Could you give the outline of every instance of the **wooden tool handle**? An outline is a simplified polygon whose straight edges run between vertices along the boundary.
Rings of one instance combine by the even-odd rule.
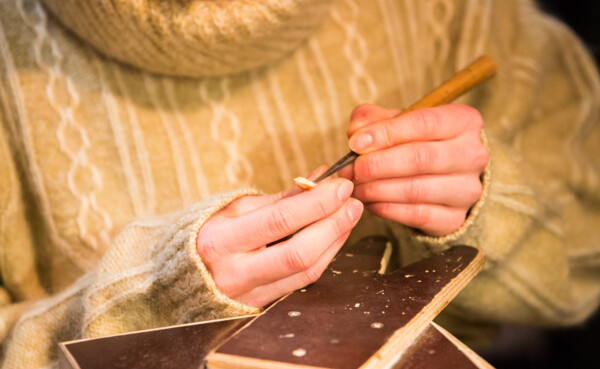
[[[403,113],[421,108],[432,107],[449,103],[478,84],[487,80],[496,74],[496,65],[492,58],[486,56],[482,56],[459,72],[434,90],[402,112]]]

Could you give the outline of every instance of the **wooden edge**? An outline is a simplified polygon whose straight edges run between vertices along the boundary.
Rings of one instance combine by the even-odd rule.
[[[59,350],[58,357],[59,355],[58,363],[59,369],[81,369],[81,368],[69,350],[65,343],[60,342],[58,346],[59,346]]]
[[[153,328],[122,333],[120,334],[111,335],[99,337],[81,339],[66,341],[59,343],[59,347],[64,347],[68,352],[68,345],[87,341],[103,339],[104,338],[124,336],[130,335],[134,335],[147,332],[167,330],[176,327],[180,327],[200,325],[226,321],[235,320],[259,316],[261,314],[251,314],[249,315],[239,316],[228,318],[217,319],[205,321],[194,322],[182,324]]]
[[[239,356],[237,355],[225,354],[213,352],[210,356],[210,363],[206,366],[211,369],[234,369],[238,368],[251,369],[329,369],[329,368],[310,366],[266,360]]]
[[[385,249],[380,261],[380,269],[378,270],[378,274],[385,274],[389,266],[393,251],[392,249],[392,245],[391,241],[387,241],[385,247]]]
[[[454,278],[410,321],[403,327],[397,330],[384,345],[365,362],[359,369],[376,369],[388,363],[392,363],[396,361],[435,317],[467,284],[483,267],[484,263],[484,257],[482,252],[478,250],[477,254],[473,260],[469,263],[461,273]]]
[[[466,356],[479,368],[484,369],[496,369],[484,359],[463,343],[446,330],[434,322],[430,324],[442,334],[453,344]]]

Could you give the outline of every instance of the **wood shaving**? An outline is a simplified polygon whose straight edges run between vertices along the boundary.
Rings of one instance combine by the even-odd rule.
[[[314,182],[309,180],[309,179],[302,177],[295,177],[294,180],[295,185],[302,189],[306,191],[309,190],[313,189],[317,184]]]

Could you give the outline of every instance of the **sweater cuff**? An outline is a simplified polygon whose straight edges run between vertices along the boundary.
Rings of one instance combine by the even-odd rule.
[[[219,290],[207,268],[202,261],[196,249],[196,240],[199,229],[209,218],[235,200],[243,196],[261,194],[256,189],[245,189],[216,196],[204,201],[181,213],[172,221],[173,227],[163,235],[163,242],[158,242],[158,249],[154,250],[154,272],[156,276],[154,289],[157,297],[162,302],[156,305],[165,309],[165,313],[171,315],[171,320],[179,324],[193,321],[217,319],[258,313],[260,309],[240,303],[228,297]]]

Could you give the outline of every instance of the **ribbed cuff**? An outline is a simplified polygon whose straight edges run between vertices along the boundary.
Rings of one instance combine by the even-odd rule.
[[[228,297],[218,289],[210,273],[197,253],[196,244],[197,235],[200,228],[210,217],[236,199],[248,195],[258,195],[259,191],[252,189],[244,189],[210,198],[207,202],[201,202],[184,212],[174,222],[178,226],[172,228],[163,237],[164,241],[158,243],[160,250],[156,250],[154,271],[156,278],[156,284],[154,289],[160,302],[158,306],[169,310],[165,312],[171,316],[173,322],[183,323],[192,321],[216,319],[258,313],[260,309],[242,304]]]

